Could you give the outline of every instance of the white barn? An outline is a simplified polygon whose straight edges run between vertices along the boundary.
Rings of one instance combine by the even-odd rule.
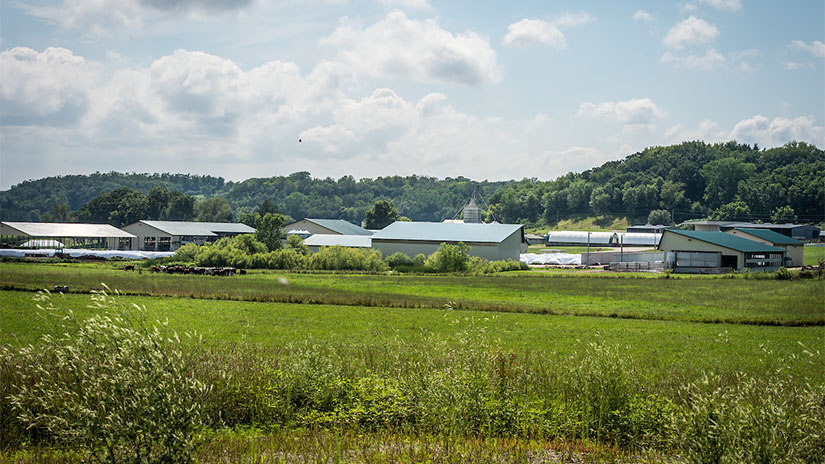
[[[181,246],[188,243],[203,244],[216,241],[220,238],[243,234],[255,234],[255,229],[244,224],[238,223],[225,223],[140,220],[121,229],[137,237],[132,246],[132,250],[149,251],[175,251]]]
[[[398,251],[412,257],[420,253],[428,256],[438,250],[441,243],[456,244],[462,242],[470,247],[470,255],[490,260],[510,260],[518,261],[521,253],[526,251],[523,226],[519,224],[448,223],[422,222],[404,222],[398,221],[375,233],[371,238],[372,248],[380,250],[385,257]]]

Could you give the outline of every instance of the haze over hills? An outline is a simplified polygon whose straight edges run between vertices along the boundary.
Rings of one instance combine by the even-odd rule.
[[[308,172],[231,182],[219,177],[182,174],[128,174],[115,172],[51,177],[20,183],[0,193],[0,217],[4,220],[33,221],[56,218],[55,212],[62,211],[67,220],[93,198],[124,187],[146,195],[154,188],[170,189],[199,200],[214,197],[224,198],[232,208],[234,216],[255,210],[265,200],[272,202],[284,214],[293,218],[308,217],[339,218],[358,223],[376,200],[391,199],[402,215],[414,220],[435,221],[453,217],[477,187],[489,205],[489,210],[500,222],[520,222],[528,224],[551,224],[563,219],[588,216],[626,216],[635,221],[644,221],[652,210],[666,210],[676,222],[694,218],[818,223],[825,220],[825,151],[801,141],[766,150],[733,142],[715,144],[688,142],[677,145],[649,148],[618,161],[613,161],[580,173],[569,173],[554,180],[545,181],[526,177],[521,181],[479,182],[462,177],[441,179],[421,176],[365,178],[358,180],[352,177],[314,179]]]

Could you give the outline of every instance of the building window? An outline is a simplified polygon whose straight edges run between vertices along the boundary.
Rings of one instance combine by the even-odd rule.
[[[171,237],[159,237],[158,244],[158,251],[169,251],[171,247]]]
[[[719,267],[719,253],[711,252],[676,252],[676,266],[679,267],[706,268],[715,268]]]
[[[144,239],[143,250],[146,251],[154,251],[156,247],[156,237],[145,237]]]

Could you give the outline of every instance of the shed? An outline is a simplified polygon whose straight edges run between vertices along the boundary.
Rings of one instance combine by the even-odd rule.
[[[448,223],[422,222],[405,222],[397,221],[372,235],[372,248],[380,250],[385,257],[399,251],[411,257],[420,253],[428,256],[438,250],[442,243],[457,244],[461,241],[470,247],[470,255],[490,260],[510,260],[518,261],[521,253],[526,250],[523,227],[519,224]]]
[[[753,270],[774,271],[782,265],[785,254],[785,250],[741,237],[719,231],[698,231],[666,230],[663,235],[658,248],[665,252],[666,266],[677,272],[694,273],[707,273],[722,272],[726,270]]]
[[[661,234],[665,230],[670,228],[673,226],[660,225],[656,225],[646,224],[644,225],[631,225],[626,228],[626,233],[636,233]]]
[[[343,235],[321,234],[315,234],[304,240],[304,244],[308,247],[309,251],[314,252],[320,251],[320,247],[331,246],[339,246],[351,248],[371,248],[371,242],[372,236],[360,235]]]
[[[0,222],[0,243],[3,248],[16,248],[21,246],[24,242],[32,240],[53,240],[61,242],[66,248],[81,248],[119,250],[129,249],[135,240],[136,236],[107,224],[61,223],[7,222]]]
[[[788,223],[784,224],[760,223],[762,224],[752,223],[733,223],[721,227],[721,231],[726,231],[734,229],[756,229],[767,230],[798,240],[817,240],[820,236],[820,229],[814,226]]]
[[[768,245],[784,249],[786,253],[782,264],[786,267],[798,267],[803,265],[804,253],[804,242],[793,239],[768,229],[739,228],[726,231],[730,234],[759,242]]]
[[[372,232],[361,227],[346,221],[338,219],[323,219],[306,218],[287,224],[282,229],[286,235],[293,230],[298,230],[307,231],[310,235],[323,234],[348,235],[372,235]]]
[[[596,232],[574,231],[551,231],[545,236],[546,246],[586,246],[590,243],[590,246],[604,246],[611,247],[619,245],[619,239],[617,234],[613,232]]]
[[[255,234],[255,229],[241,223],[221,223],[203,222],[142,220],[121,228],[123,230],[133,234],[137,237],[132,249],[144,251],[175,251],[181,246],[188,243],[201,244],[213,242],[221,238],[243,234]]]

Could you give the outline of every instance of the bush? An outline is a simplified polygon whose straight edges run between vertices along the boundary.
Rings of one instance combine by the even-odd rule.
[[[459,244],[454,245],[446,243],[442,243],[437,251],[427,258],[426,265],[437,272],[462,272],[467,271],[470,259],[469,255],[470,247],[462,242],[457,243]]]
[[[20,348],[14,355],[20,367],[18,388],[9,396],[16,418],[34,433],[89,453],[87,460],[117,463],[191,462],[195,444],[194,435],[202,424],[201,401],[210,389],[205,384],[189,375],[187,360],[182,352],[177,334],[169,332],[165,327],[147,326],[138,318],[131,318],[124,314],[102,313],[82,322],[75,321],[76,327],[59,338],[43,337],[41,346]],[[104,294],[100,294],[97,303],[105,312],[114,309],[114,303]]]
[[[384,259],[390,267],[394,269],[399,266],[413,266],[413,259],[407,255],[401,252],[396,252]]]
[[[354,270],[378,272],[386,271],[390,268],[382,258],[379,250],[363,250],[338,246],[332,246],[330,247],[324,247],[310,258],[310,268],[321,270]]]
[[[190,243],[183,245],[175,251],[174,258],[179,261],[184,262],[193,262],[196,260],[196,256],[202,251],[203,247],[199,245]]]

